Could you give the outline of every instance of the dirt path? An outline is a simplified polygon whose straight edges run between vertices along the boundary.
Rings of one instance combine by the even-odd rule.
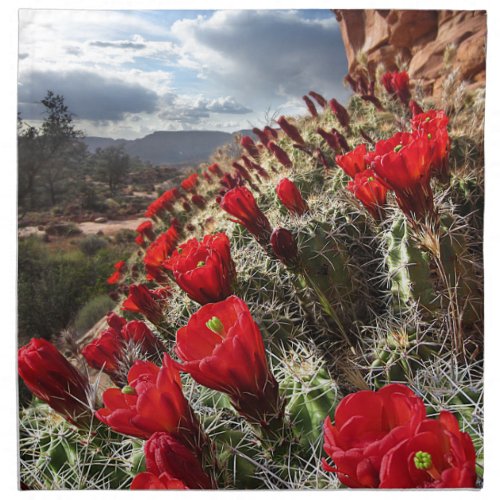
[[[89,222],[75,223],[75,225],[79,227],[84,235],[89,235],[96,234],[100,231],[107,236],[112,235],[123,229],[135,230],[137,226],[148,219],[141,217],[143,218],[138,218],[123,220],[109,220],[104,223],[98,223],[90,221]],[[20,228],[18,233],[20,237],[23,237],[31,235],[37,235],[42,236],[45,232],[40,230],[35,226],[28,226],[23,228]]]

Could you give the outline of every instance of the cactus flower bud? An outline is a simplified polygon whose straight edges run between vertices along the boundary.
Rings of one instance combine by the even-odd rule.
[[[312,100],[306,95],[302,97],[311,115],[316,118],[318,115],[318,113],[316,108]]]
[[[331,132],[335,140],[338,145],[338,148],[344,152],[345,153],[349,151],[349,146],[346,139],[344,135],[334,128],[333,127]]]
[[[208,168],[209,171],[213,174],[217,175],[218,177],[222,177],[223,175],[223,173],[220,167],[217,163],[212,163]]]
[[[89,380],[60,353],[53,344],[44,339],[34,337],[28,344],[20,348],[18,352],[18,372],[28,388],[35,396],[46,403],[72,423],[77,424],[86,422],[91,416],[88,402]]]
[[[292,167],[293,165],[287,153],[273,141],[271,141],[267,144],[269,149],[280,163],[284,166],[288,168]]]
[[[220,202],[221,208],[238,220],[233,221],[244,226],[257,240],[261,245],[266,246],[268,243],[272,229],[268,219],[260,209],[257,204],[253,195],[246,187],[236,187],[226,193]]]
[[[375,220],[381,220],[384,212],[384,207],[386,203],[387,189],[385,185],[377,179],[373,170],[368,169],[364,171],[356,174],[353,181],[348,182],[347,188],[366,208]]]
[[[204,208],[206,204],[205,200],[202,196],[198,194],[194,194],[191,198],[192,203],[198,207],[198,208],[202,209]]]
[[[348,128],[350,121],[350,117],[348,112],[345,107],[342,106],[336,99],[332,98],[328,103],[330,108],[333,113],[337,118],[339,122],[344,128]]]
[[[276,186],[276,194],[283,205],[287,208],[289,212],[300,216],[306,213],[309,209],[309,208],[306,202],[303,198],[299,190],[291,180],[287,178],[283,178]]]
[[[296,267],[298,263],[298,250],[296,241],[292,233],[286,229],[282,228],[277,228],[273,230],[270,242],[275,255],[280,260],[288,267]]]
[[[240,142],[241,145],[253,158],[258,159],[259,157],[259,152],[257,147],[255,143],[251,137],[247,136],[242,136]]]
[[[403,104],[407,105],[411,97],[411,94],[409,86],[409,77],[407,71],[401,72],[386,72],[381,78],[381,82],[388,94],[394,97],[398,97]]]
[[[424,113],[423,109],[421,107],[416,101],[412,99],[412,100],[409,101],[409,108],[411,112],[413,117],[417,116],[416,115]]]
[[[125,310],[141,314],[154,324],[159,324],[163,319],[163,303],[171,294],[171,289],[168,287],[159,288],[155,290],[151,290],[142,284],[132,284],[129,288],[129,295],[122,305],[122,310]]]
[[[135,320],[125,324],[120,330],[109,328],[101,332],[98,337],[94,339],[83,348],[81,352],[83,356],[89,365],[97,370],[103,370],[118,385],[123,385],[123,369],[129,361],[129,347],[133,346],[138,355],[149,357],[155,356],[160,352],[164,351],[164,347],[160,340],[156,338],[146,324],[140,321]]]
[[[270,139],[269,138],[267,134],[263,131],[256,127],[255,126],[252,130],[252,131],[259,139],[262,143],[263,144],[266,146]]]
[[[289,137],[296,143],[302,145],[306,145],[298,129],[292,124],[282,115],[277,121],[277,122],[288,137]]]
[[[316,100],[316,101],[321,107],[326,108],[327,104],[328,104],[326,100],[321,94],[317,93],[314,91],[310,91],[308,94]]]
[[[144,451],[147,471],[157,476],[161,477],[162,474],[166,473],[175,478],[180,480],[190,489],[211,489],[214,487],[210,478],[204,470],[197,456],[181,442],[173,436],[165,432],[156,432],[149,438],[144,447]]]

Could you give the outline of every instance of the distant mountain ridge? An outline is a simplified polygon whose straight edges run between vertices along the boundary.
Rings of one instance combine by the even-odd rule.
[[[172,164],[199,163],[208,160],[217,148],[233,142],[234,135],[238,133],[249,134],[247,130],[239,132],[231,133],[216,131],[158,131],[139,139],[132,140],[97,137],[90,136],[83,139],[87,145],[90,152],[94,152],[98,148],[123,145],[128,154],[157,165]]]

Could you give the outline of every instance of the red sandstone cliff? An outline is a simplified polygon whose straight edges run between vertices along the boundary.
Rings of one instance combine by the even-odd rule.
[[[361,10],[335,10],[342,34],[351,75],[355,74],[359,64],[356,57],[359,52],[365,53],[369,70],[373,74],[378,63],[383,63],[389,71],[397,69],[395,62],[398,56],[409,64],[408,71],[411,78],[422,80],[427,94],[438,95],[443,81],[443,57],[446,47],[452,44],[456,45],[456,54],[452,66],[458,68],[460,77],[471,89],[485,84],[486,39],[486,11]]]

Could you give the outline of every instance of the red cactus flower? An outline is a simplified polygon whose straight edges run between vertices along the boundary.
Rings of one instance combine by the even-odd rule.
[[[114,266],[115,271],[112,275],[107,278],[107,283],[111,285],[113,285],[117,283],[121,280],[123,271],[126,266],[126,262],[122,260],[115,263]]]
[[[214,486],[210,478],[204,470],[197,456],[181,442],[170,434],[163,432],[156,432],[149,438],[144,447],[147,471],[159,477],[165,473],[180,480],[190,489],[212,489]]]
[[[315,92],[315,91],[311,91],[308,93],[313,99],[317,100],[316,101],[321,107],[326,108],[326,107],[328,104],[326,100],[321,94]]]
[[[293,165],[291,160],[286,152],[274,142],[270,141],[268,144],[269,149],[280,163],[284,166],[288,168],[292,167]]]
[[[173,223],[167,231],[163,233],[153,242],[149,246],[145,251],[144,262],[147,273],[147,280],[155,280],[159,283],[164,283],[168,277],[162,265],[165,259],[172,253],[176,246],[179,238],[179,231]]]
[[[206,204],[205,200],[201,195],[195,194],[191,197],[191,202],[199,208],[202,209],[204,208]]]
[[[139,234],[134,240],[137,245],[143,248],[145,248],[147,247],[147,243],[146,242],[141,234]]]
[[[414,220],[423,220],[427,216],[434,216],[434,210],[433,194],[430,184],[431,167],[435,153],[426,137],[416,137],[405,146],[399,145],[385,155],[375,157],[372,163],[373,169],[379,178],[391,189],[395,192],[398,205],[408,218]]]
[[[345,396],[336,408],[334,426],[328,416],[324,423],[324,450],[334,463],[333,467],[323,458],[323,468],[327,471],[336,473],[340,481],[348,487],[359,488],[377,488],[380,484],[380,468],[385,455],[397,444],[411,435],[417,427],[426,417],[425,407],[421,399],[405,386],[398,384],[390,384],[375,392],[365,390]]]
[[[157,476],[149,472],[141,472],[134,477],[130,487],[131,490],[184,490],[189,489],[182,481],[172,477],[168,473],[164,473],[159,476]]]
[[[165,353],[161,368],[149,361],[136,361],[128,373],[128,385],[122,389],[114,388],[107,389],[103,394],[104,408],[99,409],[95,414],[98,419],[119,433],[144,439],[148,439],[156,432],[168,432],[180,439],[185,444],[190,443],[193,437],[188,434],[194,431],[194,435],[199,432],[199,424],[182,392],[182,386],[179,372],[174,361]]]
[[[355,175],[354,180],[348,183],[347,188],[362,203],[375,220],[382,220],[384,212],[384,207],[386,203],[387,193],[387,187],[377,179],[374,171],[368,169]]]
[[[260,209],[257,204],[253,195],[246,187],[236,187],[226,193],[220,202],[221,208],[237,219],[233,221],[242,225],[264,246],[268,244],[272,229],[268,219]]]
[[[443,410],[436,421],[428,418],[420,422],[412,435],[397,443],[383,458],[380,473],[380,488],[474,488],[476,481],[476,474],[475,467],[476,455],[473,443],[469,435],[460,431],[457,419],[450,413]]]
[[[231,259],[229,239],[225,233],[218,233],[213,235],[206,235],[201,242],[194,238],[181,245],[165,263],[165,267],[172,271],[175,280],[182,290],[186,292],[191,299],[201,304],[220,301],[232,294],[232,284],[236,275],[234,263]]]
[[[381,76],[381,82],[384,87],[389,94],[393,96],[397,96],[403,104],[407,105],[411,97],[411,94],[409,86],[409,77],[407,71],[401,72],[388,72]]]
[[[277,121],[277,122],[286,135],[292,139],[296,143],[302,145],[306,145],[298,129],[292,124],[282,115]]]
[[[223,173],[220,167],[217,163],[212,163],[208,168],[209,171],[213,174],[217,175],[218,177],[222,177]]]
[[[171,211],[173,204],[179,196],[179,191],[175,188],[174,188],[165,192],[158,198],[150,204],[145,213],[145,217],[153,217],[157,215],[161,215],[164,210]]]
[[[151,221],[147,220],[142,223],[136,228],[136,232],[143,236],[143,238],[145,237],[151,241],[155,240],[155,235],[153,229],[153,225]]]
[[[70,422],[76,424],[85,424],[90,417],[87,394],[89,390],[89,380],[76,368],[47,340],[33,337],[28,344],[20,348],[18,352],[18,373],[30,391],[37,397],[63,416]]]
[[[353,179],[357,174],[366,170],[367,166],[365,159],[367,153],[366,148],[366,144],[359,145],[353,150],[346,154],[342,155],[337,155],[335,158],[337,165],[348,175]]]
[[[300,191],[292,181],[288,178],[284,178],[276,185],[276,194],[283,205],[287,208],[289,212],[300,216],[306,213],[309,209],[308,205],[301,195]]]
[[[414,138],[412,134],[405,132],[398,132],[388,139],[378,141],[375,145],[374,151],[366,152],[365,159],[367,166],[371,166],[376,158],[381,157],[391,152],[398,151],[409,144],[409,143],[413,142]]]
[[[204,179],[210,184],[214,181],[213,180],[209,173],[207,171],[203,171],[202,176],[203,174]]]
[[[318,116],[318,113],[316,108],[312,100],[306,95],[302,97],[311,115],[315,118]]]
[[[412,129],[414,135],[421,136],[428,139],[430,146],[433,150],[433,156],[431,168],[432,172],[436,174],[441,180],[446,180],[449,175],[449,157],[450,141],[447,128],[448,122],[448,118],[443,110],[432,110],[431,111],[414,116],[412,120]]]
[[[342,106],[336,99],[332,98],[328,103],[331,110],[336,117],[339,122],[344,128],[348,128],[350,121],[350,117],[348,112],[345,107]]]
[[[409,101],[409,108],[411,112],[413,117],[414,117],[417,115],[424,113],[423,109],[421,107],[416,101],[412,99],[412,100]]]
[[[205,386],[228,394],[237,411],[251,422],[265,426],[282,412],[282,403],[279,396],[278,385],[268,367],[261,332],[254,321],[246,304],[236,296],[231,296],[223,301],[201,307],[190,319],[187,325],[177,331],[175,351],[182,361],[182,370],[186,371],[199,383]]]
[[[275,228],[271,236],[270,243],[276,257],[289,267],[296,267],[298,263],[298,249],[296,241],[292,233],[286,229],[282,228]]]
[[[142,284],[136,285],[134,284],[129,286],[129,295],[122,305],[122,310],[126,310],[132,312],[141,314],[154,324],[159,324],[163,319],[163,304],[170,295],[171,291],[169,287],[165,287],[154,290],[151,290]]]
[[[192,192],[196,190],[195,189],[198,183],[198,174],[194,173],[188,177],[181,182],[181,186],[184,190],[188,192]]]
[[[259,157],[259,152],[257,147],[255,143],[251,137],[247,136],[242,136],[240,142],[241,146],[253,157],[256,159],[260,158]]]

